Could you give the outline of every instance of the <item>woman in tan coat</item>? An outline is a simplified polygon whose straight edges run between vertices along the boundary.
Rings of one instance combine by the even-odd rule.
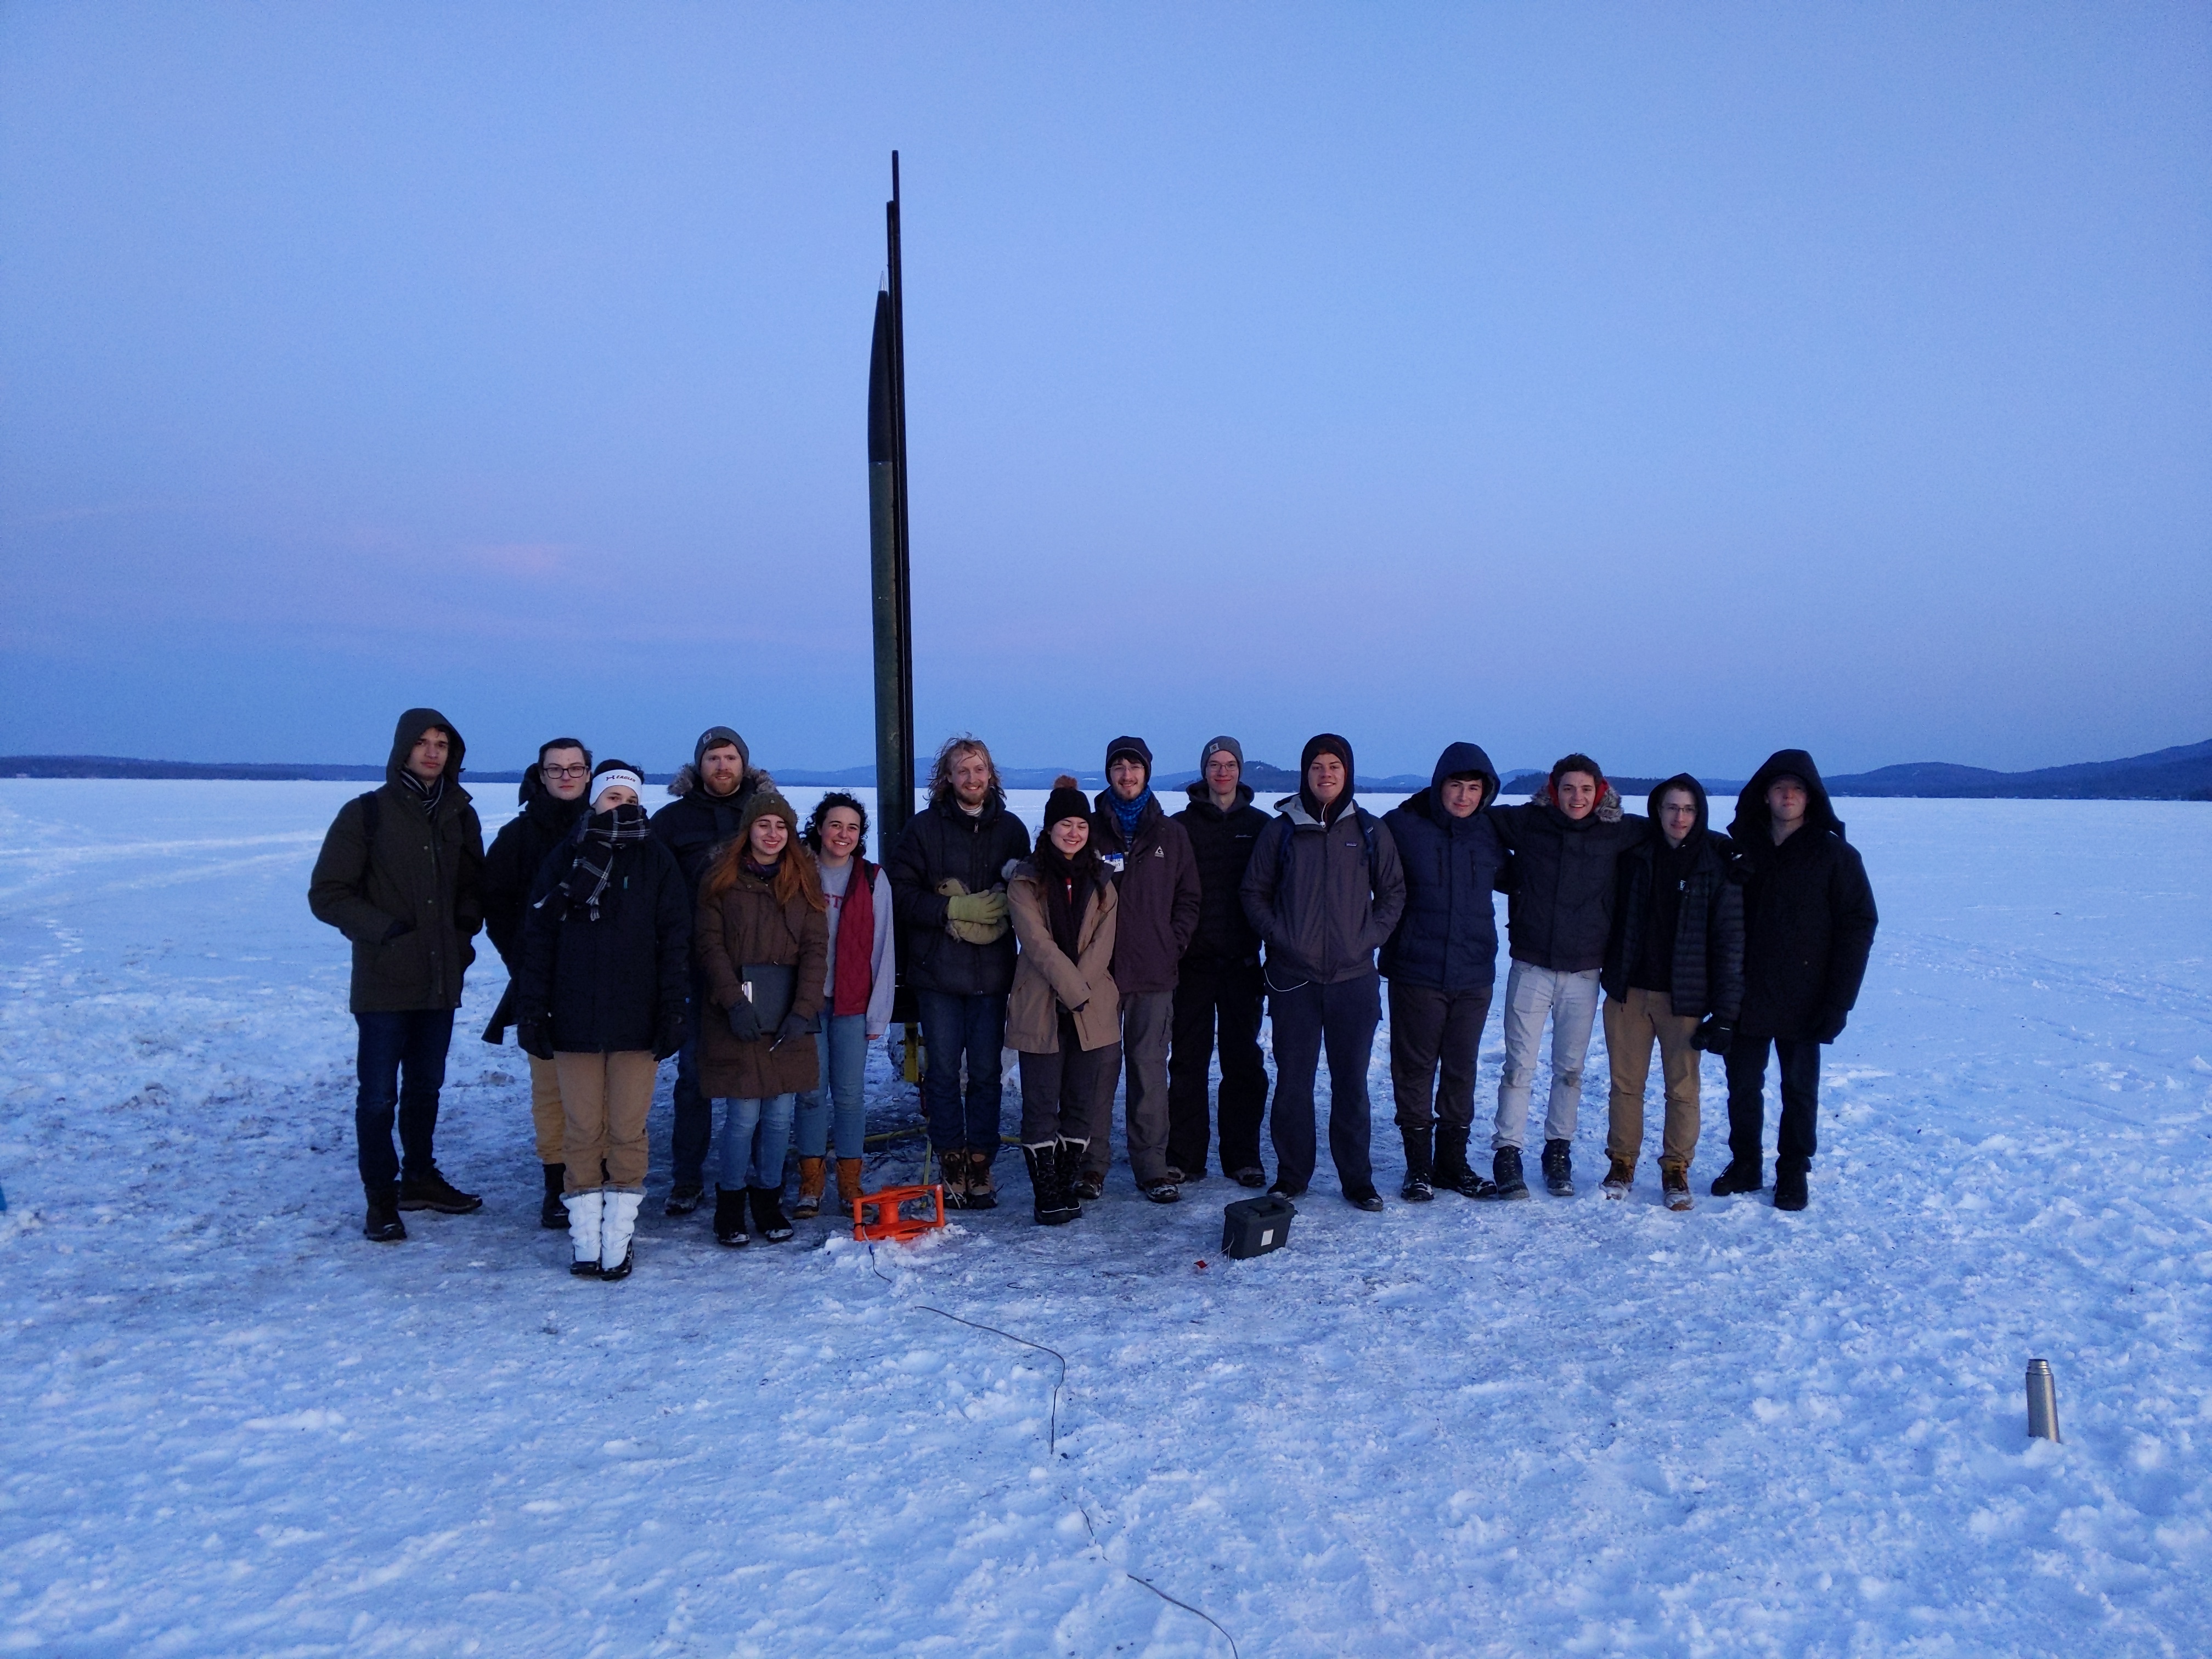
[[[1034,1194],[1035,1219],[1041,1224],[1065,1224],[1082,1213],[1073,1189],[1088,1142],[1110,1130],[1111,1089],[1120,1062],[1120,994],[1109,973],[1116,933],[1117,894],[1114,883],[1091,844],[1090,804],[1071,776],[1060,776],[1048,801],[1043,830],[1032,857],[1018,864],[1007,884],[1008,904],[1019,948],[1008,1006],[1007,1042],[1018,1054],[1022,1100],[1022,1139]]]
[[[814,859],[798,837],[797,817],[782,795],[765,787],[746,802],[741,833],[719,855],[702,886],[694,928],[695,953],[710,1003],[699,1019],[701,1091],[722,1107],[714,1234],[724,1245],[745,1245],[748,1197],[754,1227],[768,1243],[787,1241],[793,1233],[780,1203],[796,1095],[818,1085],[817,1032],[828,958],[827,908]]]

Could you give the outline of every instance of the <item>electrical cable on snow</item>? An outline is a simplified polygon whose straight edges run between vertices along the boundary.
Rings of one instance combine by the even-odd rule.
[[[995,1327],[972,1321],[930,1304],[914,1304],[918,1310],[935,1313],[962,1325],[997,1335],[1036,1351],[1048,1353],[1060,1362],[1061,1374],[1053,1390],[1048,1430],[1048,1455],[1056,1453],[1056,1421],[1058,1400],[1065,1383],[1067,1363],[1064,1355],[1047,1345],[1034,1342]],[[1205,1620],[1229,1642],[1233,1659],[1242,1659],[1233,1636],[1217,1620],[1200,1608],[1173,1596],[1148,1580],[1124,1569],[1124,1576],[1167,1602]],[[1103,1544],[1098,1540],[1085,1506],[1079,1502],[1077,1506],[1093,1545],[1104,1559]],[[868,1245],[871,1273],[895,1290],[896,1285],[876,1266],[874,1244]]]

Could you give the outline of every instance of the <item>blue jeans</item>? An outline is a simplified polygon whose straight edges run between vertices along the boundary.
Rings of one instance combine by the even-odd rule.
[[[865,1014],[823,1015],[817,1038],[821,1079],[817,1088],[799,1095],[795,1126],[796,1151],[802,1158],[825,1157],[834,1127],[835,1155],[840,1159],[862,1157],[865,1130],[864,1080],[868,1044]]]
[[[425,1176],[434,1169],[434,1135],[455,1012],[450,1009],[358,1013],[356,1123],[359,1170],[365,1187],[380,1191],[398,1181],[403,1168],[392,1142],[395,1115],[407,1176]]]
[[[785,1161],[790,1141],[795,1094],[786,1093],[763,1099],[723,1097],[720,1103],[723,1112],[718,1182],[720,1188],[732,1191],[746,1186],[780,1192],[783,1185]]]
[[[964,1147],[995,1157],[1000,1145],[1001,1063],[1007,1005],[1006,994],[957,994],[923,990],[916,993],[926,1052],[926,1066],[921,1085],[931,1147],[940,1155]],[[964,1103],[959,1086],[963,1054],[968,1072]]]

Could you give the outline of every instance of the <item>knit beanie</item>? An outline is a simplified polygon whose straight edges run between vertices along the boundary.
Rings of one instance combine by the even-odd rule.
[[[1058,776],[1048,799],[1042,821],[1042,828],[1047,836],[1056,823],[1068,817],[1082,817],[1088,823],[1091,813],[1091,803],[1072,775],[1062,774]]]
[[[748,800],[741,814],[740,836],[748,836],[755,822],[761,817],[772,814],[784,820],[789,836],[797,838],[799,826],[794,810],[785,798],[771,787],[757,790]]]
[[[1153,767],[1153,758],[1147,744],[1140,738],[1125,735],[1113,740],[1108,746],[1105,763],[1109,772],[1116,759],[1124,757],[1137,759],[1145,768],[1147,785],[1149,785]]]
[[[708,728],[701,734],[695,744],[693,765],[696,768],[702,766],[704,755],[709,749],[726,744],[734,746],[739,753],[741,770],[750,770],[750,755],[749,747],[740,735],[732,729],[725,726],[715,726]]]
[[[1235,758],[1241,770],[1244,763],[1244,756],[1240,743],[1232,737],[1223,735],[1210,739],[1202,749],[1200,770],[1203,773],[1212,755],[1218,752],[1228,752]]]

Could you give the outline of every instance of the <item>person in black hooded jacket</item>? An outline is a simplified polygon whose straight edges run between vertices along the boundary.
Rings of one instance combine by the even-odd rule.
[[[1385,815],[1406,878],[1406,908],[1381,955],[1381,971],[1389,979],[1390,1051],[1396,1121],[1405,1144],[1407,1174],[1401,1196],[1417,1202],[1431,1199],[1436,1184],[1478,1198],[1490,1187],[1468,1164],[1480,1041],[1494,989],[1498,943],[1493,892],[1506,889],[1511,856],[1489,812],[1500,785],[1496,769],[1480,746],[1461,741],[1445,748],[1433,769],[1431,785]]]
[[[651,816],[652,834],[674,855],[696,899],[721,850],[741,833],[747,805],[760,788],[775,787],[771,776],[751,767],[749,746],[734,728],[714,725],[696,738],[693,763],[679,770],[665,787],[672,799]],[[672,1217],[690,1214],[702,1201],[705,1164],[712,1140],[714,1106],[700,1084],[697,1019],[708,1004],[705,982],[695,969],[690,988],[690,1023],[677,1054],[677,1074],[672,1091],[671,1186],[664,1212]]]
[[[625,1278],[648,1164],[646,1125],[659,1060],[675,1053],[685,1032],[693,904],[690,884],[666,846],[653,836],[638,799],[642,776],[626,763],[601,762],[591,780],[592,807],[539,867],[524,927],[521,971],[516,991],[518,1039],[526,1052],[556,1064],[564,1109],[565,1201],[574,1251],[572,1271],[585,1277]]]
[[[1770,1044],[1778,1060],[1782,1103],[1774,1200],[1778,1208],[1801,1210],[1807,1206],[1809,1164],[1817,1149],[1817,1099],[1820,1048],[1839,1036],[1857,999],[1879,919],[1860,854],[1849,844],[1811,756],[1799,749],[1771,755],[1743,788],[1729,831],[1743,869],[1745,902],[1744,988],[1736,1034],[1727,1052],[1731,1162],[1712,1185],[1715,1195],[1757,1191],[1763,1186],[1764,1077]]]
[[[526,769],[517,793],[521,811],[501,829],[486,852],[482,885],[485,931],[508,969],[509,981],[483,1035],[485,1042],[501,1045],[514,1018],[515,981],[521,967],[521,933],[531,894],[539,870],[551,849],[568,836],[588,806],[585,799],[592,757],[578,738],[562,737],[540,745],[538,760]],[[539,1220],[549,1230],[568,1226],[563,1195],[562,1109],[555,1065],[535,1055],[526,1055],[530,1070],[534,1136],[545,1182]]]
[[[1687,1174],[1699,1132],[1699,1050],[1727,1054],[1743,989],[1741,890],[1729,873],[1734,849],[1726,837],[1709,830],[1706,793],[1698,781],[1685,772],[1663,781],[1649,796],[1650,829],[1618,861],[1613,918],[1601,979],[1606,996],[1602,1014],[1610,1069],[1607,1197],[1626,1198],[1644,1138],[1644,1097],[1655,1041],[1661,1053],[1666,1103],[1660,1163],[1663,1200],[1674,1211],[1691,1208]]]
[[[459,784],[465,747],[457,730],[434,708],[405,710],[398,721],[384,786],[345,803],[328,831],[311,877],[307,900],[316,918],[341,930],[353,947],[349,1006],[358,1024],[356,1133],[367,1206],[363,1235],[374,1243],[405,1239],[400,1209],[465,1213],[481,1208],[481,1197],[455,1189],[436,1166],[433,1148],[440,1096],[464,974],[476,955],[471,940],[482,924],[483,832],[470,795]],[[404,1161],[392,1147],[395,1117]]]
[[[1242,746],[1233,737],[1218,736],[1204,745],[1200,777],[1187,787],[1190,805],[1175,817],[1187,831],[1198,873],[1200,899],[1198,925],[1181,966],[1176,993],[1170,1065],[1168,1158],[1188,1179],[1202,1178],[1206,1171],[1209,1136],[1207,1090],[1217,1034],[1221,1070],[1218,1102],[1220,1164],[1223,1172],[1247,1188],[1266,1185],[1259,1145],[1269,1084],[1259,1038],[1264,1010],[1260,938],[1243,912],[1239,890],[1255,846],[1270,820],[1253,802],[1253,791],[1242,781]]]

